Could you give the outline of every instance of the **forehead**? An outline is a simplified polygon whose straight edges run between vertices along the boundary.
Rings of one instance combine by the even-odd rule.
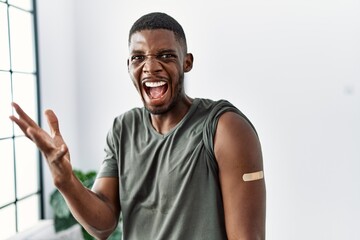
[[[137,51],[145,51],[143,52],[151,51],[155,51],[161,49],[169,49],[181,51],[181,46],[179,42],[176,38],[174,33],[172,31],[163,29],[157,29],[155,30],[143,30],[136,32],[130,37],[129,50],[130,52]]]

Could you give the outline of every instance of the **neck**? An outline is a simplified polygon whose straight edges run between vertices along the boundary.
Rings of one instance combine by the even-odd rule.
[[[150,117],[151,123],[155,130],[161,134],[165,134],[167,133],[177,125],[183,118],[186,115],[190,108],[193,101],[194,100],[186,96],[183,100],[178,102],[171,110],[166,113],[157,115],[155,114],[151,114]]]

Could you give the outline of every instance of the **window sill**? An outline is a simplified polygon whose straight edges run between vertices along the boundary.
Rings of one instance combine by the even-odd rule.
[[[83,239],[83,238],[80,225],[77,224],[66,230],[55,233],[54,227],[53,224],[53,220],[41,220],[38,224],[33,227],[22,232],[20,232],[12,237],[11,237],[7,240],[25,240],[23,239],[30,240],[65,240],[63,239],[70,240],[78,240]]]

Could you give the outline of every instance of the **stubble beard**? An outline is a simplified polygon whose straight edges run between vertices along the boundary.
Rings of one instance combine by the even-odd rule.
[[[180,76],[178,87],[174,93],[175,94],[174,97],[169,105],[162,107],[149,108],[144,102],[144,105],[145,108],[150,114],[154,115],[158,115],[165,114],[171,111],[174,107],[181,99],[182,94],[184,86],[184,75]]]

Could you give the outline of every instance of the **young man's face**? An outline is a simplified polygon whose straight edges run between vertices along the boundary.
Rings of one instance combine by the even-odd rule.
[[[161,29],[155,30],[144,30],[134,33],[130,39],[129,49],[130,55],[128,61],[128,68],[130,76],[135,86],[140,94],[145,107],[153,114],[163,114],[169,111],[185,96],[183,84],[184,78],[184,72],[190,71],[192,67],[192,54],[186,54],[180,42],[176,40],[174,33],[172,31]]]

